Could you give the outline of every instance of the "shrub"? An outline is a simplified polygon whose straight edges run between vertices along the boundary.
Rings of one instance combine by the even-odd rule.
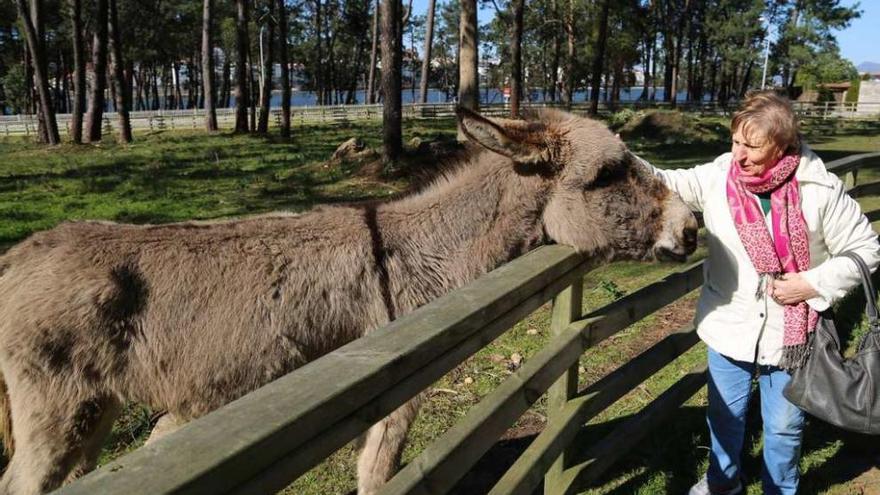
[[[850,88],[847,91],[845,98],[845,102],[851,102],[856,103],[858,100],[861,79],[855,78],[851,80]]]
[[[623,127],[631,120],[640,114],[634,110],[629,108],[624,109],[610,115],[608,122],[609,125],[612,129],[617,130]]]
[[[626,139],[639,138],[654,140],[692,141],[699,137],[692,117],[679,111],[657,110],[641,114],[632,119],[620,129],[621,136]]]

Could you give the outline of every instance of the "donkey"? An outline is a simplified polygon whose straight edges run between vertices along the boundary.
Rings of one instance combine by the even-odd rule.
[[[303,215],[273,214],[226,221],[134,226],[103,222],[71,222],[32,236],[0,257],[0,369],[5,385],[0,412],[6,428],[4,440],[16,449],[0,482],[1,494],[35,494],[52,490],[94,468],[101,447],[124,401],[135,401],[165,412],[151,440],[211,411],[464,284],[543,243],[553,241],[600,259],[683,259],[695,249],[697,225],[692,213],[600,123],[561,112],[543,111],[533,121],[492,120],[461,109],[458,122],[470,140],[482,146],[456,168],[419,193],[389,203],[365,206],[320,207]],[[414,399],[369,429],[358,465],[358,493],[372,494],[395,473],[405,437],[419,405]]]

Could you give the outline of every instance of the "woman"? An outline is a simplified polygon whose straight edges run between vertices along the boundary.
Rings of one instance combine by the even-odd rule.
[[[745,419],[753,377],[757,377],[764,429],[762,486],[765,494],[795,494],[799,479],[798,465],[805,414],[785,399],[781,391],[790,378],[788,372],[802,365],[808,357],[817,316],[861,280],[853,261],[835,256],[848,250],[859,254],[873,271],[880,262],[880,248],[876,235],[857,203],[845,193],[843,184],[799,138],[797,123],[789,101],[769,91],[750,94],[732,120],[732,150],[708,164],[681,170],[654,170],[692,209],[703,211],[709,249],[704,271],[704,282],[695,317],[699,336],[708,346],[709,379],[707,417],[712,445],[707,475],[689,490],[691,495],[742,493],[740,462],[745,433]]]

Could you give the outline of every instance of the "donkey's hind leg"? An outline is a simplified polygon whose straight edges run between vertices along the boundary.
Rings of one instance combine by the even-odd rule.
[[[408,431],[417,414],[420,405],[421,397],[417,396],[401,406],[368,430],[362,451],[358,460],[358,495],[371,495],[377,492],[397,471]]]
[[[93,467],[101,446],[119,409],[119,404],[113,397],[84,394],[75,387],[66,387],[58,377],[35,382],[7,376],[12,420],[12,430],[15,441],[15,452],[0,482],[0,494],[19,495],[41,494],[58,488],[64,481],[84,472]]]
[[[119,415],[122,409],[121,404],[118,400],[107,398],[101,406],[103,411],[100,418],[96,424],[93,433],[85,437],[79,459],[69,473],[64,483],[68,483],[89,472],[95,468],[102,449],[105,442],[113,427],[114,421]]]

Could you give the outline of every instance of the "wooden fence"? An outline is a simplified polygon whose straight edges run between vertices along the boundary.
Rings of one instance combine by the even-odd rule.
[[[136,450],[58,491],[64,494],[257,494],[278,491],[369,428],[374,423],[422,391],[547,301],[553,299],[550,341],[397,474],[383,489],[382,494],[437,494],[447,492],[536,400],[549,390],[548,424],[492,489],[491,494],[530,494],[544,480],[546,494],[571,494],[605,470],[705,384],[705,363],[695,367],[663,394],[574,461],[568,449],[582,425],[698,342],[692,325],[670,335],[585,390],[577,390],[577,362],[583,351],[702,285],[703,262],[694,263],[615,302],[585,315],[581,309],[583,276],[593,265],[567,246],[545,245],[461,288],[197,420],[157,442]],[[828,167],[855,187],[858,167],[880,159],[880,153],[866,153],[831,162]],[[880,182],[856,186],[853,193],[877,193]]]
[[[366,121],[373,121],[382,119],[382,104],[369,105],[291,107],[291,126],[320,125],[342,125]],[[204,114],[202,109],[130,112],[130,121],[133,129],[153,131],[184,129],[199,130],[204,128]],[[877,120],[880,115],[880,103],[811,103],[795,102],[795,109],[799,117],[825,119],[836,118]],[[453,118],[454,114],[454,103],[431,103],[403,105],[403,119],[415,119]],[[29,135],[36,133],[37,120],[35,115],[0,116],[0,136]],[[733,106],[723,106],[716,102],[678,102],[677,109],[705,114],[728,114]],[[605,113],[626,109],[668,108],[671,104],[663,102],[638,102],[600,104],[600,112]],[[219,129],[230,130],[234,129],[235,113],[234,108],[220,108],[216,110]],[[482,113],[491,116],[505,116],[509,114],[509,106],[501,103],[480,106]],[[105,134],[118,130],[118,120],[115,113],[109,112],[102,117]],[[69,135],[71,115],[67,114],[57,114],[59,130]],[[281,114],[280,109],[274,107],[271,111],[271,127],[280,128]],[[530,108],[563,107],[557,103],[532,102],[523,105]],[[586,115],[589,104],[585,102],[573,104],[570,111]]]

